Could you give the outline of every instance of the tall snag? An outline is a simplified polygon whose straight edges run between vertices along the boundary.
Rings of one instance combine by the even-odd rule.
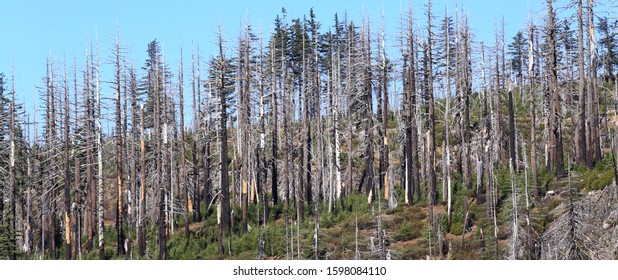
[[[427,162],[428,166],[429,178],[428,186],[429,204],[436,205],[437,199],[437,186],[436,177],[435,154],[436,150],[435,145],[435,119],[434,112],[435,108],[433,86],[433,59],[432,52],[433,44],[431,18],[432,20],[431,7],[431,0],[428,0],[427,7],[427,43],[425,47],[424,65],[425,85],[425,97],[428,103],[427,112],[427,127],[428,131],[427,134],[428,158]]]
[[[121,76],[120,53],[120,48],[118,34],[116,34],[114,65],[115,69],[114,83],[116,107],[115,117],[116,115],[116,163],[117,167],[116,174],[116,184],[117,188],[116,209],[115,217],[116,221],[117,241],[117,253],[120,255],[124,255],[124,242],[123,211],[123,136],[121,94]]]
[[[546,30],[549,56],[548,64],[549,84],[550,110],[548,118],[548,129],[549,127],[548,140],[549,149],[548,158],[548,170],[554,171],[557,177],[563,177],[563,155],[562,132],[562,119],[560,111],[560,99],[558,91],[557,68],[556,36],[555,17],[555,12],[553,8],[553,0],[547,0],[547,9],[548,17]]]

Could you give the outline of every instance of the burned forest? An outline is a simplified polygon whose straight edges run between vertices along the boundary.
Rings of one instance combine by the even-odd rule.
[[[508,34],[504,18],[496,19],[494,26],[472,26],[466,7],[446,8],[429,0],[403,7],[399,15],[379,18],[342,12],[330,15],[331,21],[319,20],[313,8],[296,16],[282,8],[269,24],[255,25],[241,21],[237,34],[228,34],[222,25],[215,34],[193,34],[210,38],[208,47],[191,42],[165,44],[154,38],[145,46],[128,46],[119,30],[112,36],[87,35],[75,55],[41,49],[48,59],[38,62],[41,74],[33,88],[34,105],[21,99],[19,72],[0,68],[0,259],[266,259],[270,260],[465,259],[618,259],[618,53],[618,21],[605,4],[594,0],[538,0],[543,4],[518,31]],[[492,40],[480,39],[476,32],[490,32]],[[145,61],[133,58],[137,52],[144,53]]]

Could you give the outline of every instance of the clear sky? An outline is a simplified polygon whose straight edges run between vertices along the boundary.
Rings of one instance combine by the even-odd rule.
[[[353,1],[349,0],[310,1],[274,0],[253,1],[243,0],[191,1],[172,1],[150,0],[134,1],[94,0],[90,1],[64,0],[51,1],[15,0],[4,0],[0,3],[2,28],[0,34],[0,69],[10,81],[11,65],[14,65],[17,98],[31,109],[39,94],[36,87],[42,87],[46,69],[46,60],[51,51],[56,62],[61,62],[66,56],[69,73],[73,71],[73,59],[76,55],[78,68],[83,68],[86,36],[92,41],[97,33],[102,64],[110,61],[116,28],[118,28],[121,44],[126,47],[128,57],[139,68],[145,62],[147,43],[156,38],[161,42],[165,52],[166,60],[175,73],[178,63],[180,45],[184,48],[186,70],[190,69],[191,43],[199,44],[202,57],[208,58],[213,54],[217,26],[220,21],[226,39],[230,40],[230,46],[234,46],[240,25],[248,18],[258,36],[261,25],[267,39],[276,15],[280,13],[282,7],[286,7],[289,18],[302,17],[312,6],[324,32],[332,25],[333,15],[338,12],[341,18],[345,12],[351,20],[359,22],[363,14],[369,14],[373,28],[378,28],[384,15],[387,37],[393,47],[397,45],[396,37],[399,31],[400,14],[410,4],[408,0]],[[457,4],[468,14],[476,41],[485,41],[493,45],[495,27],[504,15],[507,41],[531,18],[540,23],[545,3],[541,0],[513,0],[507,1],[485,0],[433,0],[433,7],[437,18],[441,17],[446,9],[453,13]],[[424,25],[425,1],[412,1],[418,24]],[[112,73],[108,63],[109,72],[102,66],[102,81],[111,80]],[[104,86],[103,94],[110,94]],[[565,5],[558,2],[556,6]]]

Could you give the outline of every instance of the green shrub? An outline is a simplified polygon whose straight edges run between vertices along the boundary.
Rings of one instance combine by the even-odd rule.
[[[400,249],[398,252],[401,259],[410,260],[416,260],[425,259],[429,252],[428,245],[427,243],[423,241],[418,244],[414,246],[406,246]]]
[[[604,188],[612,183],[614,179],[615,175],[613,170],[610,169],[596,175],[599,176],[594,180],[587,186],[587,190],[599,190]]]
[[[459,235],[463,234],[464,229],[464,225],[463,222],[456,222],[458,223],[453,223],[451,224],[450,233],[454,235]]]
[[[404,241],[412,239],[413,234],[413,230],[412,226],[409,222],[405,221],[403,221],[403,222],[399,228],[399,230],[395,232],[392,236],[393,240],[398,242],[400,241]]]

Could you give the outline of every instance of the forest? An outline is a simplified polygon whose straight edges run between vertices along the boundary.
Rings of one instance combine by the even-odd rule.
[[[147,52],[147,59],[136,66],[117,32],[112,50],[99,51],[99,38],[86,38],[80,64],[61,55],[49,55],[38,87],[38,107],[28,108],[16,98],[14,71],[0,68],[0,82],[0,259],[313,259],[618,259],[618,149],[617,142],[618,78],[618,19],[603,15],[603,3],[593,0],[543,1],[544,9],[521,31],[505,35],[503,20],[495,25],[495,41],[477,41],[465,9],[447,11],[428,0],[402,11],[397,37],[386,37],[382,18],[351,21],[345,13],[334,14],[332,23],[319,23],[312,9],[300,17],[291,17],[283,7],[269,31],[259,32],[247,22],[236,38],[227,38],[220,30],[212,39],[215,54],[205,56],[195,44],[175,57],[166,56],[161,43],[155,38],[146,46],[129,46]],[[101,80],[101,70],[108,69],[113,80]],[[109,86],[114,93],[103,99],[101,91]]]

